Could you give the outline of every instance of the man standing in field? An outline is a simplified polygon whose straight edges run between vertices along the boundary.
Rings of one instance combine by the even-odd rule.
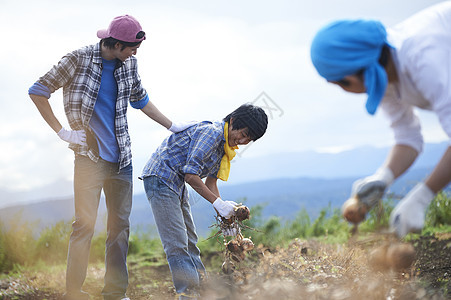
[[[174,285],[180,299],[197,298],[199,285],[205,273],[205,269],[200,257],[200,251],[197,246],[198,239],[191,213],[186,184],[187,182],[198,194],[211,203],[214,209],[223,217],[228,219],[235,214],[235,202],[222,200],[217,186],[217,178],[227,181],[230,169],[230,162],[233,158],[238,145],[245,145],[262,137],[266,131],[268,120],[267,116],[263,109],[249,104],[244,104],[220,121],[211,122],[207,121],[201,122],[166,138],[156,151],[152,154],[143,171],[142,176],[147,197],[151,205],[157,227],[167,258],[171,272]]]
[[[48,72],[37,81],[29,90],[30,97],[47,123],[63,141],[67,142],[75,154],[74,171],[74,191],[75,219],[70,239],[67,260],[66,287],[65,299],[89,299],[89,295],[81,289],[86,276],[91,241],[94,231],[101,191],[104,191],[108,211],[104,287],[102,293],[104,299],[126,299],[126,291],[128,284],[128,274],[126,262],[129,234],[129,219],[132,203],[132,159],[126,112],[129,103],[133,108],[140,109],[152,120],[174,132],[184,129],[185,124],[174,124],[153,105],[141,83],[137,68],[136,53],[146,35],[138,21],[128,14],[113,19],[108,28],[97,32],[100,42],[74,51],[66,55]],[[54,114],[48,100],[51,94],[63,86],[64,106],[70,129],[64,128]]]
[[[356,93],[367,93],[366,110],[373,115],[380,106],[391,122],[396,143],[382,166],[371,176],[361,179],[354,183],[352,193],[360,202],[363,212],[367,212],[381,199],[387,187],[413,164],[423,147],[423,139],[419,120],[414,111],[414,107],[433,111],[437,116],[444,130],[451,138],[451,3],[447,1],[428,8],[388,30],[378,21],[368,20],[343,20],[334,22],[321,29],[314,38],[311,47],[311,55],[312,61],[319,74],[329,82],[336,84],[346,91]],[[424,225],[425,211],[436,194],[451,182],[451,148],[448,148],[434,170],[426,180],[417,184],[397,205],[390,216],[390,227],[400,238],[410,232],[420,231]]]

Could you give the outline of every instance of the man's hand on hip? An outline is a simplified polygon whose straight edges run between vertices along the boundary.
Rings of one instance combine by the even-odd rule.
[[[86,134],[84,130],[68,130],[63,127],[62,127],[60,131],[57,133],[60,138],[65,141],[69,143],[79,144],[80,145],[85,146],[86,144]]]

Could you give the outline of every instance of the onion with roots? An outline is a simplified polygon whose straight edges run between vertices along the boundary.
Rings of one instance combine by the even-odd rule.
[[[238,253],[242,252],[240,245],[237,240],[231,240],[226,244],[228,251],[232,252],[233,253]]]
[[[225,255],[225,260],[222,266],[223,273],[230,274],[234,272],[235,268],[234,262],[239,263],[245,259],[247,251],[248,252],[254,249],[254,245],[250,238],[244,238],[241,233],[241,228],[243,227],[253,229],[241,223],[241,222],[250,218],[250,212],[249,208],[241,204],[235,206],[235,214],[229,219],[219,216],[217,218],[217,226],[221,229],[214,235],[216,236],[222,234],[224,238],[224,244],[226,247],[224,255]],[[230,236],[234,237],[230,241],[226,242],[226,236]]]
[[[237,221],[241,221],[249,219],[250,215],[250,211],[249,208],[243,205],[240,205],[235,207],[235,217],[239,220]]]
[[[241,249],[243,249],[243,251],[250,251],[254,248],[254,244],[251,239],[247,238],[243,238],[240,243]]]
[[[234,260],[234,261],[239,263],[240,262],[244,260],[245,258],[245,252],[242,251],[237,253],[232,253],[231,256],[232,260]]]
[[[231,267],[229,264],[233,265],[233,261],[239,263],[245,259],[246,253],[254,248],[254,245],[250,238],[243,238],[240,233],[235,239],[231,240],[225,244],[226,246],[226,259],[222,266],[222,269],[225,274],[229,274],[234,271],[235,266]]]
[[[222,269],[223,273],[228,274],[232,274],[235,270],[235,266],[232,262],[227,260],[228,261],[225,261],[222,265]]]
[[[352,223],[357,224],[363,221],[365,218],[367,211],[367,206],[361,202],[355,197],[352,197],[345,201],[342,207],[342,209],[343,217],[348,221]]]

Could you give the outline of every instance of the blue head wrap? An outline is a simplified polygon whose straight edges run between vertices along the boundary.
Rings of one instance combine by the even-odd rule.
[[[334,22],[326,26],[319,31],[314,38],[311,47],[311,57],[313,64],[320,75],[329,81],[338,81],[342,79],[346,76],[353,75],[363,69],[366,91],[368,98],[366,104],[366,108],[369,114],[374,114],[384,95],[388,82],[387,75],[384,69],[378,62],[383,46],[388,45],[385,28],[379,21],[363,20],[345,20]]]

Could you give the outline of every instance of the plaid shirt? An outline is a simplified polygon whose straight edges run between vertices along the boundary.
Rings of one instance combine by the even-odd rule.
[[[153,154],[145,166],[141,177],[157,176],[170,188],[174,191],[182,198],[185,185],[184,178],[184,174],[195,174],[203,178],[209,176],[216,177],[218,172],[223,155],[225,154],[224,147],[225,140],[224,135],[224,122],[214,122],[204,121],[181,132],[168,136]]]
[[[84,129],[88,135],[93,132],[89,129],[89,123],[92,116],[95,104],[99,90],[102,71],[102,60],[100,48],[100,43],[87,46],[72,52],[66,55],[46,74],[37,81],[49,88],[51,93],[63,86],[63,95],[65,112],[70,126],[73,130],[79,130]],[[137,61],[135,57],[131,57],[123,62],[118,61],[114,74],[118,88],[116,104],[115,129],[116,138],[118,143],[120,152],[119,161],[119,168],[123,168],[131,163],[131,146],[126,115],[128,102],[135,102],[144,98],[147,94],[146,90],[142,87],[140,78],[137,71]],[[89,156],[95,163],[99,158],[98,150],[93,147],[70,144],[69,147],[77,154]]]

